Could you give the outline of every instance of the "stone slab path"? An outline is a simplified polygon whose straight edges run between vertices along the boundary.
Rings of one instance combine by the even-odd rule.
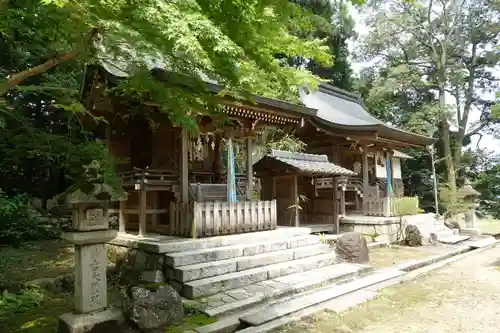
[[[500,246],[475,254],[442,268],[414,281],[383,290],[377,298],[341,314],[336,314],[332,312],[325,312],[303,320],[293,325],[280,328],[280,332],[301,333],[415,333],[433,332],[446,333],[495,333],[499,331],[500,322]]]

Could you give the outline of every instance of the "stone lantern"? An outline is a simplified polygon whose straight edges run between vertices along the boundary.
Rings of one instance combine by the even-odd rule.
[[[61,234],[61,238],[75,245],[75,305],[74,312],[65,314],[60,317],[58,332],[71,333],[103,332],[104,327],[109,333],[124,322],[121,311],[108,308],[107,299],[107,281],[106,277],[107,261],[107,253],[105,244],[117,236],[117,230],[109,230],[108,211],[109,203],[125,200],[125,196],[118,196],[109,185],[99,184],[93,184],[93,190],[87,193],[78,190],[66,196],[66,201],[72,212],[72,231]]]
[[[466,212],[464,214],[465,222],[467,228],[474,228],[475,221],[476,217],[476,209],[479,205],[477,200],[481,193],[473,188],[469,180],[466,177],[463,187],[458,191],[463,201],[466,208]]]

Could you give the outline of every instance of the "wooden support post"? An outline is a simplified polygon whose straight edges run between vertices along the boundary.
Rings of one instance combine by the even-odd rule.
[[[221,138],[219,134],[216,134],[214,138],[214,158],[213,167],[214,179],[215,183],[221,183],[221,168],[222,170],[221,151],[220,149],[221,145]]]
[[[339,225],[339,216],[337,206],[337,176],[333,176],[332,179],[332,186],[333,204],[332,208],[333,228],[333,233],[335,234],[339,234],[340,230]]]
[[[158,232],[159,224],[159,214],[156,213],[156,209],[158,208],[158,196],[159,192],[157,191],[155,191],[151,193],[152,195],[152,201],[153,199],[152,207],[154,211],[152,215],[151,216],[152,226],[153,232]]]
[[[270,199],[276,199],[276,177],[274,176],[272,176],[272,198]]]
[[[125,213],[126,206],[126,202],[124,201],[120,201],[119,206],[120,204],[119,211],[119,233],[126,233],[127,216]]]
[[[300,226],[299,217],[299,210],[298,205],[300,205],[298,193],[298,182],[297,175],[293,175],[292,195],[294,208],[293,209],[292,222],[294,223],[295,227],[299,227]]]
[[[181,132],[181,164],[180,162],[181,168],[180,172],[181,198],[181,202],[188,203],[189,199],[189,186],[188,171],[189,173],[188,166],[188,135],[187,131],[183,128]]]
[[[147,196],[145,180],[145,175],[144,175],[141,182],[140,194],[139,211],[139,236],[141,237],[146,235],[147,211]]]
[[[346,215],[346,211],[345,196],[345,190],[346,190],[344,185],[343,185],[341,190],[340,203],[340,208],[341,212],[340,212],[343,217],[347,216]]]
[[[365,216],[368,212],[367,203],[369,188],[369,184],[368,155],[367,148],[365,145],[363,148],[363,161],[362,165],[363,177],[363,196],[362,211]]]
[[[234,153],[233,148],[232,133],[228,136],[227,143],[227,166],[226,170],[227,174],[227,178],[226,182],[227,186],[227,201],[230,203],[234,203],[235,190],[236,184],[234,184],[234,174],[233,163]]]
[[[246,138],[246,171],[247,185],[246,198],[248,201],[252,201],[253,197],[253,173],[252,152],[252,139],[250,138]]]
[[[393,159],[393,151],[391,150],[388,155],[389,155],[390,168],[390,172],[391,190],[391,196],[397,195],[397,192],[395,186],[394,170]]]

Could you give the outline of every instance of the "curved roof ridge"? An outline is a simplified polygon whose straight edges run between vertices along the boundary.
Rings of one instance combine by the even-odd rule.
[[[357,94],[334,86],[330,84],[323,83],[319,85],[319,91],[327,93],[355,102],[363,106],[364,104],[363,100],[360,94]]]

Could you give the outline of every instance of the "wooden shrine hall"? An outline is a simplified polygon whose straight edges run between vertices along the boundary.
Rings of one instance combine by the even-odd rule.
[[[215,120],[205,116],[196,118],[200,131],[195,135],[173,125],[166,115],[155,111],[155,106],[145,103],[138,106],[142,110],[125,119],[123,111],[133,105],[137,108],[137,101],[127,100],[122,97],[102,96],[95,91],[104,84],[111,84],[127,77],[104,66],[91,66],[87,71],[84,89],[84,102],[95,115],[103,117],[108,121],[103,135],[111,153],[121,161],[116,167],[129,198],[118,207],[120,232],[138,232],[139,237],[150,233],[184,237],[206,237],[275,229],[279,225],[294,226],[328,222],[338,231],[339,216],[345,216],[352,212],[378,216],[391,216],[398,201],[404,198],[400,167],[401,159],[410,157],[395,150],[406,147],[425,147],[431,139],[393,128],[382,123],[368,114],[354,95],[321,84],[318,92],[301,93],[302,106],[255,95],[247,100],[240,100],[227,95],[219,100],[223,113]],[[280,128],[294,134],[307,145],[306,154],[273,151],[258,161],[254,161],[254,143],[265,128]],[[208,82],[205,88],[216,95],[223,87]],[[215,126],[221,119],[225,118],[224,126]],[[328,166],[323,169],[313,169],[319,165]]]

